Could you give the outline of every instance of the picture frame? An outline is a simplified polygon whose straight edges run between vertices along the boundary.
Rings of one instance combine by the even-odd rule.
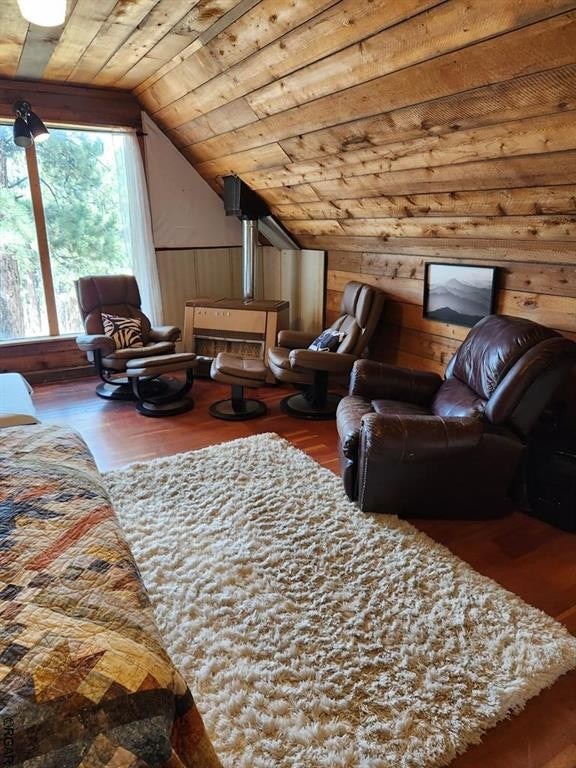
[[[467,327],[471,327],[485,316],[494,313],[496,300],[498,268],[493,266],[483,266],[429,262],[425,266],[423,306],[423,318]]]

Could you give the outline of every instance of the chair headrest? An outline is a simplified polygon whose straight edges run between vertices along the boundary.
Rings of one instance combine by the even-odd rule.
[[[355,281],[348,282],[344,288],[341,306],[341,315],[347,315],[355,319],[357,324],[362,328],[366,326],[376,291],[372,286]]]
[[[365,328],[374,301],[375,291],[372,286],[366,285],[362,285],[357,301],[355,314],[356,320],[360,328]]]
[[[473,327],[459,349],[452,364],[447,372],[449,376],[455,376],[466,384],[479,395],[488,400],[505,375],[519,359],[533,347],[545,340],[560,336],[555,331],[526,319],[501,315],[488,315]]]
[[[137,283],[135,277],[131,275],[113,275],[109,276],[90,276],[79,278],[76,282],[76,290],[81,312],[84,317],[95,309],[108,306],[129,305],[139,309],[141,305],[141,300]]]
[[[341,315],[331,327],[335,330],[346,334],[337,351],[358,355],[366,348],[379,322],[384,304],[384,295],[379,289],[364,283],[352,281],[345,286],[341,306]]]
[[[364,284],[356,281],[350,281],[344,288],[341,304],[341,314],[355,317],[357,303]]]

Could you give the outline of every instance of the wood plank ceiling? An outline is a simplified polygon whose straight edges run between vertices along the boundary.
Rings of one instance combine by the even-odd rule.
[[[420,301],[423,262],[429,258],[504,261],[524,265],[508,287],[511,297],[526,271],[549,296],[568,299],[559,328],[575,334],[576,146],[576,2],[557,0],[249,0],[70,0],[66,25],[53,31],[27,26],[18,13],[15,0],[0,3],[0,75],[132,90],[144,108],[212,186],[220,190],[222,174],[236,173],[261,194],[302,245],[331,251],[329,282],[335,307],[344,281],[354,274],[370,275],[385,288],[394,277],[400,303]]]

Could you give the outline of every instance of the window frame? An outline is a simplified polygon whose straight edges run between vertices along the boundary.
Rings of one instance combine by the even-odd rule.
[[[56,299],[47,229],[36,146],[33,142],[30,147],[24,148],[33,214],[33,218],[36,234],[40,269],[42,280],[42,288],[45,302],[49,336],[22,337],[0,340],[0,349],[15,345],[45,343],[55,339],[73,339],[79,334],[75,333],[60,333],[59,326]],[[97,133],[135,133],[139,138],[139,144],[144,159],[144,145],[142,139],[142,130],[128,127],[97,125],[84,125],[46,121],[47,129],[73,130]],[[0,116],[0,125],[12,127],[13,119],[8,119]]]

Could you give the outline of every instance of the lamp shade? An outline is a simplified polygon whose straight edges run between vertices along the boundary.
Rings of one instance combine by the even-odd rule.
[[[36,143],[42,142],[49,138],[49,133],[46,127],[42,121],[34,112],[30,111],[27,120],[29,130],[33,138]]]
[[[20,11],[23,17],[32,24],[48,27],[59,26],[64,23],[66,15],[66,0],[17,0]]]
[[[30,147],[33,143],[32,135],[29,127],[26,121],[22,117],[18,116],[15,121],[13,132],[14,143],[18,146],[24,148]]]

